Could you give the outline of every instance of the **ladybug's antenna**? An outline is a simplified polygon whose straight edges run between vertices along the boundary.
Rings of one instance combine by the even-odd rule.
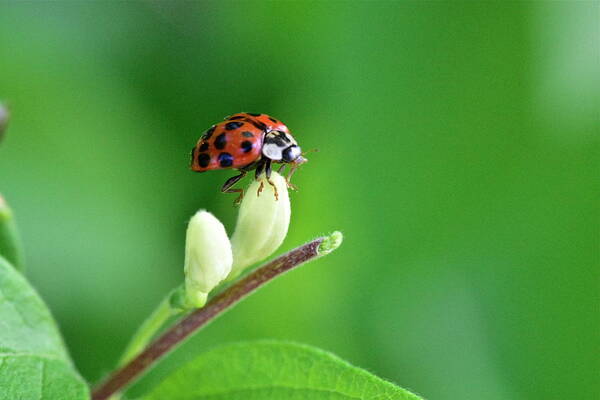
[[[296,167],[304,163],[308,162],[308,159],[304,157],[307,154],[313,152],[318,152],[319,150],[315,148],[313,149],[312,149],[302,152],[300,156],[296,159],[294,163],[295,163]]]
[[[308,150],[301,153],[302,157],[303,156],[309,153],[314,152],[319,152],[319,149],[315,148]]]

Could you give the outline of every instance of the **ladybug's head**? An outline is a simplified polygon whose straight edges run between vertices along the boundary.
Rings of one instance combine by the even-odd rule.
[[[271,131],[265,135],[262,150],[264,156],[276,162],[301,164],[306,161],[302,156],[302,151],[295,140],[291,135],[291,134],[280,131]]]
[[[304,158],[302,157],[302,153],[301,148],[296,144],[294,144],[290,146],[283,150],[282,155],[282,161],[288,163],[297,162],[295,163],[300,163],[304,162]]]

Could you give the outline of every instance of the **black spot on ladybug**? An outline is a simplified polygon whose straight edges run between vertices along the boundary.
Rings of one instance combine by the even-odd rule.
[[[252,132],[247,131],[243,131],[245,132],[242,132],[242,136],[249,138],[254,136]]]
[[[278,123],[278,121],[277,120],[270,117],[269,116],[269,120],[270,120],[274,123]]]
[[[263,115],[260,113],[247,113],[247,114],[252,116],[257,117]]]
[[[215,138],[214,144],[217,149],[221,150],[225,148],[227,142],[226,137],[226,133],[222,133]]]
[[[210,129],[207,130],[203,137],[206,140],[210,139],[210,138],[214,132],[214,131],[216,127],[214,124]]]
[[[246,153],[250,152],[253,148],[253,143],[249,141],[243,141],[240,146],[243,150]]]
[[[249,122],[257,128],[263,131],[266,129],[266,125],[263,123],[256,121],[252,120],[247,121]]]
[[[203,142],[199,148],[199,151],[202,152],[204,152],[208,150],[209,146],[208,142],[204,142],[204,144]]]
[[[233,163],[233,157],[231,154],[224,152],[222,153],[220,153],[218,157],[219,163],[221,167],[228,167],[232,165]]]
[[[226,130],[234,130],[242,126],[243,124],[243,122],[230,122],[225,125]]]
[[[233,117],[226,118],[226,120],[237,120],[242,119],[245,117],[242,115],[237,115],[235,116],[231,116]]]
[[[198,155],[198,163],[200,167],[205,168],[209,165],[211,157],[207,154],[206,153],[202,153]]]

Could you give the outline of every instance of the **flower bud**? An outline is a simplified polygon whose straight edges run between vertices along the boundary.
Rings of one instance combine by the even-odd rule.
[[[209,292],[230,274],[233,260],[232,249],[223,224],[209,212],[200,210],[193,216],[188,225],[186,237],[184,270],[185,274],[185,290],[186,302],[193,307],[202,307],[205,303]]]
[[[287,233],[290,221],[291,211],[289,196],[285,179],[274,171],[271,176],[271,181],[275,184],[278,194],[278,199],[275,198],[273,187],[269,184],[264,176],[250,185],[240,207],[235,231],[231,239],[234,263],[230,277],[235,277],[247,267],[270,256],[282,243]],[[256,195],[262,181],[263,191],[258,195]]]

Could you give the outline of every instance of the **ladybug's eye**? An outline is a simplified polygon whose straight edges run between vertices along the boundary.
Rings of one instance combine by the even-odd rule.
[[[293,145],[283,150],[282,155],[283,161],[288,162],[292,162],[298,158],[301,154],[301,149],[297,145]]]

